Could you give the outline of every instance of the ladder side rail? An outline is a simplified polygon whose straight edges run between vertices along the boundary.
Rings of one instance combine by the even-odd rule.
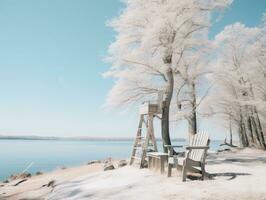
[[[140,119],[137,132],[136,137],[134,143],[133,149],[132,150],[130,162],[129,164],[132,165],[134,161],[136,153],[137,147],[139,143],[140,139],[141,141],[142,126],[144,120],[144,116],[142,115],[141,114]]]

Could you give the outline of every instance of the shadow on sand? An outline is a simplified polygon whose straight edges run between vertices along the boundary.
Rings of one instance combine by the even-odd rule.
[[[227,181],[228,180],[232,180],[236,178],[238,176],[243,176],[252,175],[248,173],[240,173],[230,172],[226,172],[224,173],[215,173],[207,174],[208,179],[212,180],[216,178],[217,177],[228,177]]]
[[[249,156],[238,158],[236,156],[232,155],[230,157],[226,155],[224,157],[220,157],[222,156],[218,154],[209,154],[207,160],[207,165],[217,165],[226,163],[231,164],[233,163],[237,165],[246,166],[251,165],[255,163],[261,164],[265,164],[266,162],[266,156],[255,156],[253,157]],[[206,173],[206,179],[213,180],[214,180],[217,178],[223,178],[227,180],[233,180],[237,178],[239,176],[244,176],[253,175],[249,173],[228,172],[223,172],[221,173]],[[191,179],[192,180],[198,180],[202,177],[200,176],[196,176],[192,174],[187,177]]]
[[[250,164],[254,163],[258,163],[265,164],[266,162],[266,157],[253,157],[239,158],[233,157],[221,159],[217,159],[217,156],[215,155],[211,155],[209,156],[208,157],[207,164],[210,165],[215,164],[228,163],[232,163],[242,165]]]
[[[228,180],[232,180],[236,178],[238,177],[236,176],[243,176],[252,175],[248,173],[243,173],[229,172],[225,172],[223,173],[207,173],[205,179],[210,180],[214,180],[218,177],[225,177],[227,181]],[[188,178],[192,180],[201,180],[201,176],[189,175],[188,174]]]

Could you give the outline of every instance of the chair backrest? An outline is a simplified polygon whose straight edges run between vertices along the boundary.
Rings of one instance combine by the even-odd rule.
[[[195,134],[190,144],[190,146],[196,147],[199,146],[209,146],[209,138],[208,134],[204,133],[199,133]],[[197,161],[201,161],[203,157],[203,156],[206,151],[202,149],[193,149],[190,154],[189,157],[191,159]]]

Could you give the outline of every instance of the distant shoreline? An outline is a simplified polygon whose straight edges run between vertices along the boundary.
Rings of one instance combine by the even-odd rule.
[[[64,141],[132,141],[135,139],[133,138],[121,138],[103,137],[52,137],[34,136],[0,136],[0,140],[45,140]],[[172,141],[184,142],[187,140],[183,138],[175,138],[177,139],[172,139]],[[161,141],[160,137],[157,141]]]

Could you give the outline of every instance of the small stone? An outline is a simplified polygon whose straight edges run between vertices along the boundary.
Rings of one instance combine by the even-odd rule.
[[[24,173],[23,173],[19,175],[18,174],[18,178],[24,179],[27,178],[31,177],[31,174],[26,172]]]
[[[47,187],[54,187],[55,185],[55,180],[50,181],[47,185]]]
[[[55,180],[52,180],[50,181],[46,184],[42,185],[42,187],[50,187],[54,188],[55,186]]]
[[[101,162],[100,160],[91,160],[93,161],[89,161],[88,164],[89,165],[98,163],[102,163]]]
[[[114,163],[108,162],[110,163],[106,163],[104,166],[104,171],[110,170],[114,170],[115,168],[113,164]]]
[[[9,183],[9,180],[5,180],[5,181],[2,182],[4,183]]]
[[[12,180],[23,179],[31,177],[31,174],[26,172],[23,172],[25,173],[14,175],[12,174],[9,178],[12,182]]]
[[[227,148],[225,149],[223,150],[225,151],[231,151],[231,149]]]
[[[216,152],[220,153],[222,152],[233,151],[231,149],[227,148],[223,149],[221,149]]]
[[[118,167],[123,167],[127,165],[127,161],[125,160],[120,160],[118,164]]]
[[[15,175],[11,174],[9,178],[10,180],[14,180],[17,179],[17,175]]]
[[[37,177],[38,175],[42,175],[44,173],[37,171],[39,172],[36,172]]]

